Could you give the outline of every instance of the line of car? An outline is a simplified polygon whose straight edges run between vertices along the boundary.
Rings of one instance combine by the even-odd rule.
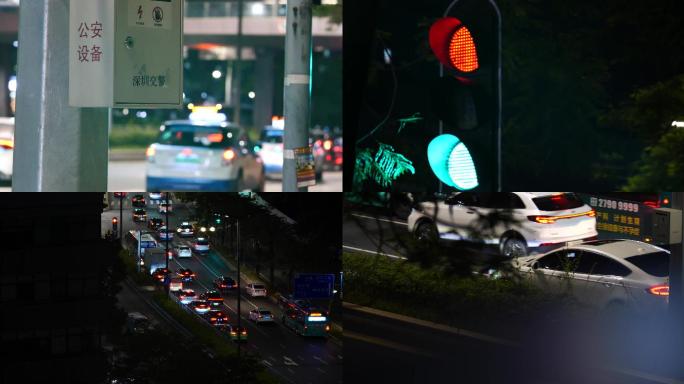
[[[228,314],[221,309],[224,303],[223,295],[236,291],[238,286],[237,281],[228,276],[220,276],[212,281],[212,288],[198,295],[196,291],[185,285],[194,283],[198,275],[189,268],[180,268],[173,272],[165,268],[158,268],[151,272],[154,279],[161,284],[168,280],[169,290],[179,303],[183,305],[214,326],[228,334],[231,340],[239,342],[247,341],[247,329],[230,323]],[[177,228],[176,232],[180,238],[192,238],[190,246],[182,242],[177,242],[173,245],[172,256],[179,258],[190,258],[194,254],[205,254],[209,252],[210,246],[208,239],[201,237],[195,238],[196,228],[191,223],[183,221]],[[268,309],[256,307],[249,311],[249,319],[257,324],[274,323],[274,316]],[[173,231],[167,231],[162,218],[151,218],[146,222],[149,228],[156,231],[160,239],[164,241],[168,233],[169,240],[173,240]],[[267,297],[267,291],[264,284],[251,282],[245,285],[245,293],[252,297]],[[147,205],[143,195],[134,195],[131,200],[135,210],[144,210]],[[151,199],[162,198],[161,194],[150,194]]]
[[[508,260],[511,268],[486,268],[484,274],[490,277],[523,278],[545,291],[570,295],[583,304],[613,313],[663,314],[667,309],[669,293],[669,251],[654,245],[634,240],[598,240],[595,211],[572,192],[524,192],[490,193],[463,192],[455,193],[443,200],[417,202],[408,218],[408,227],[419,242],[432,243],[473,242],[496,245],[501,256]]]

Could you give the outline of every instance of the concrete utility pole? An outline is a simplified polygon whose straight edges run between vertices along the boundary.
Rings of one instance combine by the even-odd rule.
[[[671,245],[670,274],[670,281],[669,279],[670,290],[669,303],[671,316],[673,320],[674,324],[681,324],[684,319],[684,283],[683,279],[684,273],[684,244],[680,242]],[[672,192],[672,209],[684,210],[684,192]],[[676,329],[680,338],[684,337],[684,329]]]
[[[308,192],[308,187],[297,188],[296,162],[294,149],[309,147],[310,101],[310,68],[312,56],[312,0],[288,0],[285,51],[284,111],[285,122],[284,145],[283,192]]]
[[[69,0],[33,0],[20,2],[20,10],[18,67],[18,77],[20,84],[17,93],[17,104],[14,161],[13,191],[107,191],[108,153],[108,131],[110,116],[108,108],[73,108],[68,106],[69,68]]]
[[[237,47],[237,56],[232,74],[234,81],[233,95],[232,99],[233,105],[233,117],[232,119],[234,123],[239,125],[241,121],[241,84],[242,48],[242,36],[243,14],[243,0],[237,0],[238,12],[238,22]]]

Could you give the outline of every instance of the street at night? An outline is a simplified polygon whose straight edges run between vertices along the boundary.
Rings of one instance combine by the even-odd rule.
[[[446,382],[501,383],[684,383],[684,359],[678,315],[681,291],[671,292],[671,287],[681,287],[681,194],[575,193],[546,192],[484,193],[462,192],[441,199],[417,198],[412,195],[389,198],[384,206],[375,201],[360,202],[348,193],[343,222],[343,264],[347,285],[344,301],[345,352],[345,378],[353,382],[362,379],[400,383]],[[411,201],[409,206],[390,201]],[[552,263],[562,257],[558,268]]]
[[[108,257],[101,253],[99,262],[110,271],[119,269],[117,286],[95,295],[109,309],[91,313],[83,329],[100,324],[101,341],[88,348],[69,344],[67,357],[55,350],[50,323],[32,326],[36,335],[46,334],[46,352],[27,359],[30,352],[16,343],[20,364],[11,369],[3,369],[3,382],[11,382],[24,374],[26,382],[41,382],[40,373],[28,374],[26,369],[34,364],[63,382],[133,383],[180,382],[192,377],[210,382],[301,383],[341,383],[343,361],[341,317],[339,299],[339,209],[341,201],[338,194],[299,201],[298,195],[240,194],[169,194],[169,205],[163,205],[167,196],[142,193],[74,194],[61,200],[55,195],[44,195],[44,201],[24,195],[3,200],[26,214],[24,220],[58,224],[66,211],[72,217],[79,212],[100,213],[97,221],[87,220],[89,227],[75,228],[67,218],[64,224],[74,234],[85,231],[99,234],[101,244],[115,251],[123,232],[123,251]],[[17,333],[20,319],[38,313],[32,306],[33,300],[44,301],[27,295],[28,286],[17,294],[29,299],[15,302],[9,296],[3,322],[3,339],[27,337]],[[79,361],[81,353],[91,350],[101,365],[89,364],[80,372],[70,371],[67,360]],[[302,276],[317,276],[330,282],[324,288],[301,281]],[[170,258],[167,266],[163,226],[167,225],[165,209],[169,209],[168,217]],[[69,307],[77,307],[94,294],[93,290],[88,297],[68,299]],[[15,221],[13,207],[2,205],[4,216]],[[64,317],[57,302],[52,307],[51,316],[60,319]],[[51,254],[67,253],[72,245],[61,242],[61,250]],[[51,282],[60,272],[45,270],[45,274]],[[325,231],[316,227],[321,219],[330,223]],[[75,266],[66,258],[62,268],[73,271]],[[320,205],[328,207],[330,211],[309,212]],[[208,312],[200,311],[200,302],[209,302]],[[141,260],[137,256],[136,243],[143,249]],[[13,233],[5,221],[3,233]],[[25,243],[19,243],[14,249],[27,249]],[[166,278],[158,272],[166,268],[169,272]],[[138,232],[142,230],[142,241],[137,243]],[[47,301],[54,291],[48,288]],[[178,366],[176,359],[188,361]],[[255,290],[264,287],[263,296]],[[24,308],[21,316],[15,309]],[[185,364],[190,370],[179,370]],[[22,268],[11,270],[21,274]],[[101,324],[113,322],[109,328]]]

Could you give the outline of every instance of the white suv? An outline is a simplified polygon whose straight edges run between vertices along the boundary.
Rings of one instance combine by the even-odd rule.
[[[595,211],[583,202],[572,192],[512,192],[490,193],[463,192],[453,194],[443,201],[417,203],[408,218],[408,228],[420,241],[453,240],[472,241],[498,245],[501,255],[508,257],[526,256],[531,248],[536,248],[540,251],[562,245],[570,241],[591,239],[597,237]]]
[[[263,284],[255,283],[250,283],[248,284],[247,285],[246,290],[249,295],[253,297],[260,296],[266,296],[267,294],[266,288]]]

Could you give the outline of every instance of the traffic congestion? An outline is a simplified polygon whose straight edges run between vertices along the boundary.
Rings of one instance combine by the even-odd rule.
[[[335,337],[330,337],[332,324],[326,308],[321,308],[306,300],[294,300],[285,292],[268,292],[266,283],[243,273],[238,276],[235,264],[228,261],[212,244],[216,228],[199,225],[193,206],[170,196],[168,205],[162,206],[166,201],[166,194],[129,194],[121,193],[111,199],[113,209],[102,213],[103,228],[109,228],[114,217],[119,215],[118,203],[123,202],[124,245],[135,255],[140,248],[140,269],[154,278],[159,287],[165,287],[174,302],[186,312],[194,315],[196,320],[216,330],[216,337],[224,337],[227,343],[240,343],[243,351],[259,356],[261,362],[285,382],[341,382],[342,350]]]

